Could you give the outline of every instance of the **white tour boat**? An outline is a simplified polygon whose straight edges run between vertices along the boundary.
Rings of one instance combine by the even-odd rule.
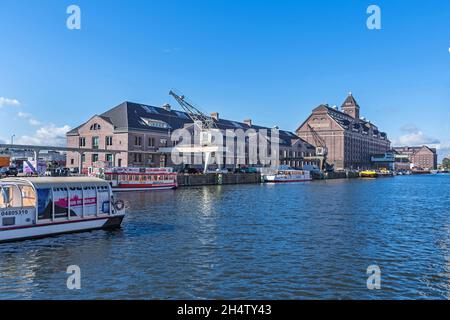
[[[173,171],[173,168],[143,168],[121,167],[116,167],[112,168],[104,168],[104,177],[111,185],[114,191],[140,191],[153,190],[174,189],[178,187],[177,178],[177,173]]]
[[[0,242],[5,242],[45,237],[60,234],[78,232],[91,230],[119,228],[125,215],[125,205],[123,201],[114,199],[110,185],[105,180],[84,177],[70,178],[49,178],[9,178],[0,180]]]
[[[311,181],[312,179],[310,171],[304,170],[298,170],[288,168],[290,169],[281,169],[277,170],[273,173],[263,174],[264,182],[271,183],[279,183],[300,182]]]

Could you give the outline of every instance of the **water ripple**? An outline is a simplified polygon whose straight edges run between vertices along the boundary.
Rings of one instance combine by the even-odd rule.
[[[250,185],[203,187],[160,192],[122,194],[122,198],[131,202],[131,209],[121,230],[107,232],[101,231],[63,236],[19,243],[0,245],[0,298],[7,299],[299,299],[448,299],[450,287],[450,215],[450,194],[439,191],[448,189],[450,176],[424,176],[377,180],[325,181],[303,184],[281,185]],[[366,267],[375,264],[381,267],[382,273],[382,289],[377,291],[366,290]],[[79,265],[82,272],[82,291],[69,291],[66,286],[66,268],[70,265]]]

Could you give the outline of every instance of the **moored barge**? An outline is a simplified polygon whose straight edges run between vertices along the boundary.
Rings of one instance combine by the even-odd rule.
[[[105,178],[111,185],[114,191],[124,192],[125,191],[142,191],[155,190],[174,189],[178,187],[177,178],[177,173],[171,168],[144,168],[122,167],[115,167],[113,168],[105,168],[104,173]]]
[[[306,170],[298,170],[288,168],[290,169],[278,169],[275,173],[271,174],[263,174],[263,178],[264,182],[269,183],[285,183],[300,182],[304,182],[311,181],[312,179],[310,171]]]

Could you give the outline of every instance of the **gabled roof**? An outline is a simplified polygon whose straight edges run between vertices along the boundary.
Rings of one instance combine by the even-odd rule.
[[[124,102],[99,116],[114,125],[114,131],[124,132],[131,131],[156,131],[165,132],[183,128],[188,125],[192,125],[193,121],[186,112],[175,110],[167,110],[164,108],[130,102]],[[257,131],[265,128],[270,133],[271,128],[255,125],[250,126],[245,123],[219,118],[215,123],[219,129],[223,130],[230,129],[235,130],[240,129],[244,130],[253,129]],[[282,141],[281,145],[291,145],[293,140],[302,140],[306,145],[307,143],[295,134],[289,131],[279,130],[279,136]],[[168,128],[158,127],[149,127],[145,120],[153,120],[159,122],[163,122],[167,124]],[[82,125],[68,132],[68,135],[77,134],[78,130]]]
[[[394,150],[401,153],[402,152],[410,152],[413,154],[415,154],[422,150],[427,150],[433,153],[434,153],[438,152],[436,148],[432,148],[425,145],[421,146],[416,146],[408,147],[410,146],[397,147],[393,147],[393,151]]]
[[[425,145],[421,147],[416,148],[418,149],[414,151],[414,155],[415,154],[423,150],[427,150],[432,153],[436,153],[437,152],[436,148],[431,148]]]
[[[96,117],[100,117],[103,120],[113,125],[113,124],[110,118],[100,115],[94,115],[94,116],[89,119],[89,120],[82,124],[67,132],[66,135],[76,135],[78,134],[78,130],[82,127],[88,122],[92,120],[92,119]]]

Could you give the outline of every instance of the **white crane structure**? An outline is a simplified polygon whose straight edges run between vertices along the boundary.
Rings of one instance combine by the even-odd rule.
[[[207,116],[192,104],[187,101],[184,95],[177,95],[172,89],[169,93],[178,103],[181,107],[188,115],[194,123],[194,131],[196,126],[200,133],[199,139],[200,143],[199,145],[189,146],[177,146],[172,149],[180,153],[202,153],[204,156],[204,172],[206,174],[212,153],[226,151],[223,146],[219,146],[213,143],[213,132],[220,133],[220,129],[218,128],[214,119]]]

